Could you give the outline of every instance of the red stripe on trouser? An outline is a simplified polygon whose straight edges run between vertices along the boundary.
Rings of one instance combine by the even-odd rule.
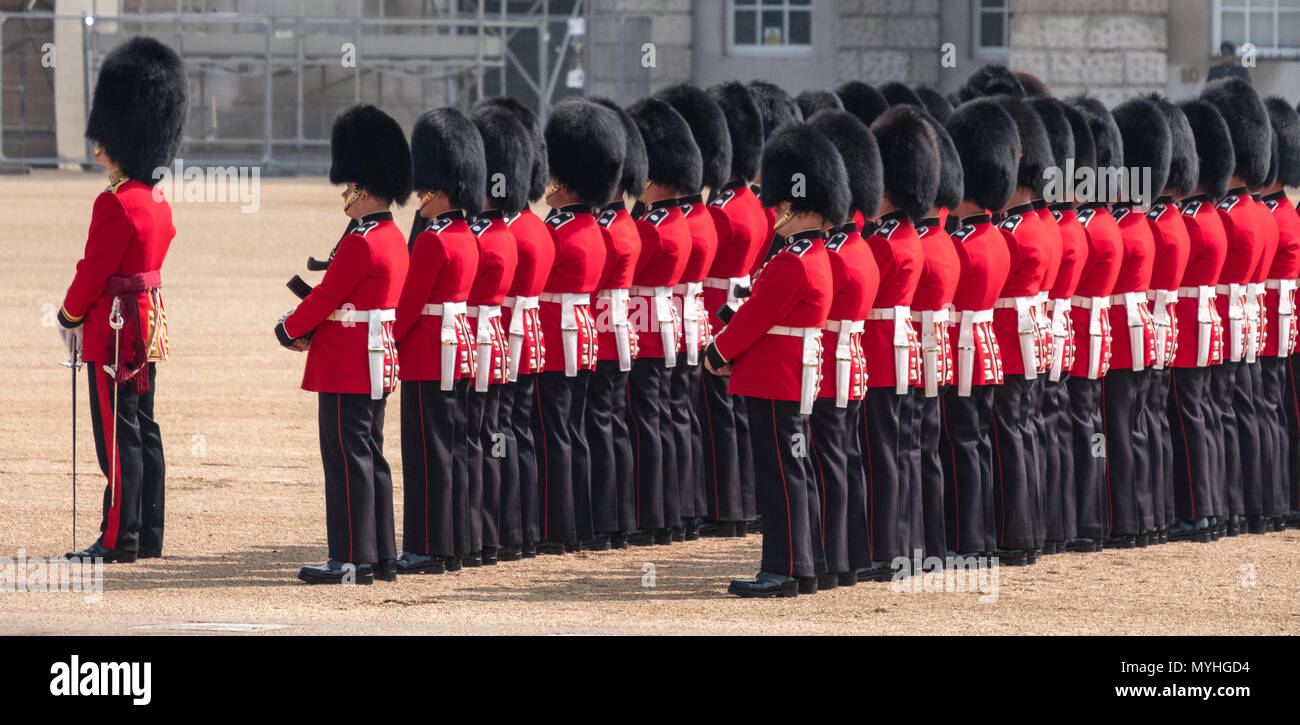
[[[772,420],[775,448],[782,480],[787,513],[788,542],[790,566],[788,575],[793,577],[793,540],[792,519],[789,500],[788,483],[785,476],[778,432],[775,413],[775,401],[770,401],[772,406]]]
[[[101,371],[91,370],[96,382],[99,413],[104,444],[109,460],[109,473],[108,484],[111,490],[111,504],[106,518],[103,545],[109,548],[116,548],[119,531],[122,500],[122,472],[120,447],[115,445],[117,424],[107,384],[108,376]]]
[[[350,495],[350,476],[346,454],[343,444],[343,440],[341,424],[341,394],[337,394],[336,418],[338,431],[340,451],[345,477],[345,496],[349,534],[349,563],[355,560],[351,514]]]

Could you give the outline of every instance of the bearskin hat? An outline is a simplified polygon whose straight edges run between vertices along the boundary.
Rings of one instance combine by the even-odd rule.
[[[1210,200],[1216,202],[1226,195],[1236,162],[1231,133],[1226,122],[1216,107],[1203,101],[1187,101],[1178,105],[1187,119],[1194,137],[1199,165],[1198,174],[1198,185],[1203,187]]]
[[[531,177],[528,190],[528,201],[537,201],[544,195],[550,178],[547,148],[544,132],[537,115],[533,110],[511,97],[500,96],[483,99],[476,104],[475,108],[488,105],[498,106],[513,113],[530,134],[532,141],[531,147],[532,159]]]
[[[941,165],[938,143],[933,130],[924,117],[924,112],[909,106],[897,106],[886,110],[871,126],[881,154],[885,193],[889,200],[909,218],[917,222],[926,216],[933,207],[940,183]]]
[[[753,80],[746,86],[758,106],[763,124],[765,138],[770,137],[775,130],[786,123],[799,122],[803,120],[802,113],[795,99],[782,89],[774,84],[761,80]]]
[[[182,61],[175,51],[151,38],[138,36],[126,40],[107,55],[99,71],[85,132],[85,137],[103,147],[106,154],[115,161],[126,176],[151,186],[156,185],[155,169],[170,165],[178,151],[187,111],[187,84]]]
[[[940,160],[940,178],[934,206],[949,209],[955,209],[964,198],[964,173],[961,160],[953,141],[942,124],[928,114],[922,115],[930,125],[935,134]]]
[[[945,125],[955,109],[947,98],[932,87],[924,86],[919,86],[914,89],[914,93],[923,103],[927,111],[937,120]]]
[[[1261,184],[1259,188],[1264,189],[1273,187],[1276,183],[1280,172],[1279,141],[1276,132],[1274,132],[1271,139],[1270,171],[1265,181]]]
[[[845,110],[855,115],[865,124],[869,126],[890,106],[889,101],[875,88],[861,81],[847,81],[838,86],[835,91],[841,100]]]
[[[331,133],[331,165],[328,178],[333,185],[351,182],[376,197],[401,205],[407,200],[413,188],[411,149],[399,124],[391,117],[371,104],[360,104],[347,109],[336,118]],[[481,169],[482,146],[470,121],[461,117],[478,147],[477,163]],[[481,174],[473,187],[476,197],[481,195],[482,179]]]
[[[619,185],[626,144],[625,132],[617,116],[604,107],[582,99],[575,98],[559,103],[553,108],[545,129],[545,136],[551,177],[578,196],[581,203],[596,207],[606,205],[614,195]]]
[[[1043,80],[1037,76],[1023,71],[1015,71],[1014,74],[1019,82],[1027,97],[1035,98],[1048,97],[1052,95],[1049,88]]]
[[[1026,99],[1029,104],[1038,114],[1042,121],[1049,140],[1055,166],[1062,169],[1066,167],[1068,159],[1075,157],[1074,135],[1064,109],[1064,105],[1059,100],[1049,97],[1031,97]]]
[[[421,191],[440,191],[446,194],[453,207],[462,208],[471,216],[481,212],[488,181],[483,138],[472,120],[455,108],[445,107],[428,111],[416,121],[411,140],[411,154],[414,170],[413,187]],[[364,189],[366,184],[358,182]]]
[[[1300,187],[1300,113],[1285,100],[1277,96],[1270,96],[1265,102],[1278,144],[1278,172],[1276,181],[1285,187]]]
[[[783,125],[767,141],[762,160],[762,176],[761,201],[764,207],[773,207],[788,200],[794,213],[809,212],[819,214],[837,226],[848,218],[850,203],[849,183],[844,163],[834,144],[823,134],[805,122]],[[802,188],[795,194],[796,183]]]
[[[636,123],[645,144],[648,158],[648,177],[651,182],[674,188],[681,195],[698,194],[702,185],[702,156],[685,119],[668,103],[657,98],[646,98],[634,104],[627,110]]]
[[[1124,166],[1133,169],[1151,168],[1152,178],[1152,191],[1158,195],[1166,186],[1170,171],[1172,152],[1172,139],[1168,123],[1159,107],[1147,100],[1136,98],[1125,102],[1115,108],[1112,114],[1121,134],[1124,152]]]
[[[1097,166],[1097,154],[1095,142],[1087,120],[1077,108],[1062,102],[1062,109],[1070,125],[1074,147],[1074,156],[1076,168],[1092,168]]]
[[[1093,137],[1096,156],[1096,165],[1103,168],[1120,166],[1123,162],[1124,149],[1119,130],[1109,109],[1098,99],[1082,95],[1071,99],[1068,103],[1081,113],[1087,122]]]
[[[1170,172],[1165,188],[1171,189],[1176,197],[1183,197],[1189,195],[1197,185],[1199,166],[1195,139],[1187,119],[1182,110],[1168,99],[1160,94],[1153,94],[1146,99],[1159,108],[1168,124],[1171,136],[1171,155]]]
[[[796,97],[796,101],[800,108],[802,116],[805,120],[810,119],[812,115],[822,110],[843,110],[843,104],[837,95],[830,91],[822,89],[811,89],[803,91]]]
[[[1006,66],[1002,64],[988,64],[978,69],[970,76],[966,82],[954,95],[962,102],[980,97],[1006,95],[1016,98],[1022,98],[1026,96],[1025,90],[1016,75]]]
[[[911,105],[926,111],[926,106],[914,91],[902,83],[895,81],[889,81],[880,86],[879,91],[891,106],[898,105]]]
[[[976,99],[966,103],[956,109],[947,123],[946,128],[961,161],[964,177],[963,197],[988,210],[997,211],[1003,208],[1016,190],[1021,151],[1020,133],[1014,119],[1000,104],[990,99]]]
[[[1022,154],[1019,163],[1017,185],[1035,190],[1040,195],[1045,183],[1045,171],[1055,163],[1049,138],[1041,118],[1026,99],[1002,95],[993,97],[1012,117],[1016,124],[1020,135]]]
[[[753,179],[758,172],[764,140],[762,115],[753,97],[740,82],[731,81],[712,86],[708,92],[722,110],[726,119],[732,148],[731,176],[744,180]]]
[[[533,161],[530,133],[513,113],[499,106],[485,105],[474,110],[471,117],[482,138],[486,168],[486,195],[494,207],[508,214],[516,213],[527,206]]]
[[[816,114],[809,120],[808,125],[825,135],[837,149],[845,165],[850,193],[850,211],[861,211],[867,218],[876,216],[883,193],[883,174],[880,155],[875,139],[869,128],[852,114],[841,110],[825,110]]]
[[[703,166],[702,184],[712,189],[719,189],[727,182],[730,175],[733,152],[726,117],[721,108],[706,92],[694,86],[683,84],[659,91],[656,97],[670,104],[686,121],[701,155]]]
[[[1239,176],[1249,188],[1259,187],[1267,178],[1271,161],[1271,143],[1272,129],[1268,113],[1262,101],[1250,83],[1235,77],[1212,82],[1202,93],[1200,98],[1216,107],[1224,117],[1232,136],[1236,162],[1234,175]]]
[[[589,97],[589,100],[605,107],[617,114],[623,125],[626,138],[626,147],[619,186],[622,192],[635,197],[641,194],[647,184],[648,164],[646,149],[638,127],[628,112],[610,99],[602,97]]]

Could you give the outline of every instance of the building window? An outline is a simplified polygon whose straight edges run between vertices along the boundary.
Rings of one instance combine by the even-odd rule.
[[[1221,42],[1230,42],[1240,47],[1248,42],[1254,45],[1259,57],[1271,58],[1300,56],[1300,0],[1214,0],[1213,35],[1210,54],[1217,57]]]
[[[980,57],[999,57],[1008,55],[1010,48],[1009,38],[1010,10],[1010,0],[973,0],[974,21],[972,25],[975,35],[974,44]]]
[[[729,19],[729,46],[731,51],[741,53],[802,54],[810,51],[812,39],[812,0],[729,0],[727,8]]]

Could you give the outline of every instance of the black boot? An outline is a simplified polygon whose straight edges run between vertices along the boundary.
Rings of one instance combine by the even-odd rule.
[[[324,565],[302,567],[298,575],[299,579],[309,584],[343,584],[368,585],[373,584],[374,578],[373,567],[369,564],[350,564],[331,559]]]
[[[132,563],[137,560],[138,552],[134,550],[111,549],[103,545],[102,539],[96,541],[85,549],[77,552],[69,552],[64,555],[64,559],[79,559],[84,562],[100,558],[106,563]]]
[[[760,572],[754,579],[733,580],[728,589],[728,593],[744,598],[765,598],[780,597],[785,598],[798,596],[798,580],[792,577]]]

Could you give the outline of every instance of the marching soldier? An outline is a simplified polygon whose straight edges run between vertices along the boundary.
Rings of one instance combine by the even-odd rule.
[[[546,221],[555,244],[555,262],[539,299],[542,330],[547,346],[558,354],[549,355],[537,384],[537,410],[533,434],[543,445],[538,465],[542,469],[540,503],[541,540],[538,553],[561,554],[594,537],[589,506],[589,453],[583,429],[589,377],[596,366],[597,338],[590,298],[597,290],[605,259],[605,242],[595,214],[614,194],[620,178],[626,143],[621,122],[607,109],[580,99],[556,105],[545,128],[551,181],[545,201],[553,208]]]
[[[689,417],[672,409],[690,402],[673,394],[673,373],[683,341],[680,319],[673,301],[673,288],[681,283],[692,254],[692,233],[682,209],[681,196],[699,189],[702,176],[702,157],[685,120],[665,101],[647,97],[627,109],[640,131],[648,157],[648,182],[640,194],[636,213],[642,245],[631,290],[634,326],[640,332],[639,353],[629,380],[629,406],[635,424],[636,475],[638,496],[637,527],[640,531],[629,539],[633,545],[669,545],[682,524],[681,480],[689,470],[691,455]]]
[[[375,577],[391,581],[397,577],[391,473],[383,452],[383,426],[387,395],[398,386],[398,365],[394,319],[409,260],[403,236],[392,220],[391,205],[404,203],[412,191],[411,153],[398,122],[372,105],[357,105],[338,116],[332,129],[330,183],[348,185],[343,194],[343,212],[357,222],[338,244],[322,281],[274,329],[282,346],[308,353],[302,388],[318,393],[321,450],[324,463],[329,560],[325,565],[302,567],[298,577],[308,583],[371,583]]]
[[[790,123],[802,122],[804,118],[796,100],[779,87],[766,81],[754,80],[746,86],[759,109],[763,125],[763,138],[769,138],[780,127]],[[769,243],[774,242],[772,227],[777,217],[774,209],[766,208],[768,223],[766,238]],[[775,252],[770,243],[764,253],[754,260],[751,275]],[[762,180],[761,173],[755,180],[754,193],[760,193]]]
[[[994,464],[991,431],[996,386],[1004,381],[1002,354],[993,327],[994,307],[1010,271],[1011,256],[1006,240],[992,222],[994,211],[1004,208],[1015,189],[1021,152],[1019,132],[1014,120],[997,102],[988,99],[975,99],[954,110],[946,128],[955,145],[964,171],[963,200],[952,212],[962,224],[952,236],[960,265],[958,283],[953,302],[957,335],[950,335],[957,381],[942,393],[943,433],[940,450],[945,469],[946,544],[957,554],[977,555],[997,549]]]
[[[501,488],[509,443],[501,412],[502,393],[509,376],[509,345],[502,319],[502,305],[514,279],[518,258],[516,241],[505,219],[526,208],[532,161],[528,131],[512,112],[498,106],[484,105],[473,111],[472,119],[482,139],[486,165],[484,209],[469,228],[478,240],[479,264],[468,299],[467,316],[476,344],[476,372],[467,412],[470,485],[469,511],[470,553],[464,563],[496,564],[500,542]],[[482,483],[473,481],[477,474]]]
[[[636,529],[637,506],[635,468],[628,397],[628,380],[640,337],[630,323],[630,291],[642,247],[637,224],[626,208],[626,195],[636,197],[646,186],[648,161],[645,146],[634,120],[624,109],[608,99],[590,98],[618,115],[626,135],[626,149],[619,184],[611,201],[604,206],[597,222],[602,228],[606,246],[606,259],[595,307],[598,336],[598,364],[588,388],[586,432],[591,450],[591,493],[595,540],[583,544],[584,549],[626,548],[628,534]]]
[[[763,125],[758,106],[744,86],[735,81],[712,86],[709,92],[726,117],[732,152],[730,174],[725,184],[711,190],[712,198],[707,207],[714,220],[719,247],[704,285],[703,298],[711,329],[720,331],[751,288],[749,274],[755,259],[761,258],[769,245],[768,218],[756,194],[749,188],[749,180],[757,176],[763,145]],[[753,490],[753,461],[744,399],[727,395],[727,378],[705,374],[701,386],[702,433],[707,521],[701,527],[701,536],[725,537],[746,535],[746,522],[757,518]]]
[[[817,113],[808,124],[825,135],[837,149],[845,164],[850,195],[849,219],[830,229],[825,243],[832,276],[832,299],[821,341],[821,386],[809,420],[813,469],[822,504],[820,525],[827,568],[818,581],[819,590],[857,584],[857,570],[870,567],[870,523],[862,448],[856,432],[869,371],[862,345],[862,334],[879,287],[879,272],[872,251],[851,216],[855,211],[874,218],[883,193],[882,171],[879,151],[871,131],[854,116],[841,110]]]
[[[413,182],[420,204],[415,220],[426,225],[412,240],[410,265],[397,306],[394,335],[401,357],[404,518],[402,554],[397,563],[399,573],[432,574],[459,569],[471,551],[469,460],[466,456],[469,436],[479,431],[467,429],[468,394],[476,369],[474,336],[467,317],[467,305],[480,259],[479,247],[467,219],[480,211],[486,176],[482,138],[472,121],[454,108],[433,109],[418,119],[412,134]]]
[[[186,82],[181,59],[173,50],[149,38],[135,36],[110,52],[99,71],[85,135],[95,146],[95,162],[109,171],[109,186],[95,199],[85,251],[59,310],[59,331],[73,364],[88,363],[92,422],[100,468],[107,478],[99,538],[87,548],[64,556],[109,563],[161,557],[164,539],[164,459],[161,434],[155,417],[156,363],[167,359],[167,324],[160,293],[160,271],[175,233],[169,204],[155,189],[155,169],[169,167],[179,146],[186,112]]]
[[[1193,134],[1198,162],[1194,190],[1179,201],[1179,211],[1188,235],[1188,261],[1180,284],[1177,317],[1179,321],[1171,395],[1171,421],[1176,415],[1180,434],[1173,436],[1175,522],[1170,524],[1168,539],[1207,543],[1212,539],[1224,501],[1223,486],[1226,474],[1222,410],[1228,402],[1215,399],[1211,386],[1224,359],[1224,325],[1217,306],[1217,286],[1227,254],[1227,235],[1216,207],[1225,194],[1236,163],[1233,142],[1225,121],[1215,107],[1199,100],[1179,104]]]
[[[844,223],[851,198],[844,164],[831,142],[810,126],[800,123],[783,126],[769,137],[763,158],[763,205],[778,209],[776,251],[756,275],[751,296],[706,351],[706,366],[712,374],[730,375],[730,393],[748,397],[759,507],[765,517],[762,561],[756,578],[732,581],[728,592],[745,598],[789,597],[817,591],[817,576],[825,571],[826,562],[821,553],[820,520],[815,480],[807,450],[807,418],[818,392],[821,355],[818,342],[832,302],[832,273],[822,237],[824,228]]]

